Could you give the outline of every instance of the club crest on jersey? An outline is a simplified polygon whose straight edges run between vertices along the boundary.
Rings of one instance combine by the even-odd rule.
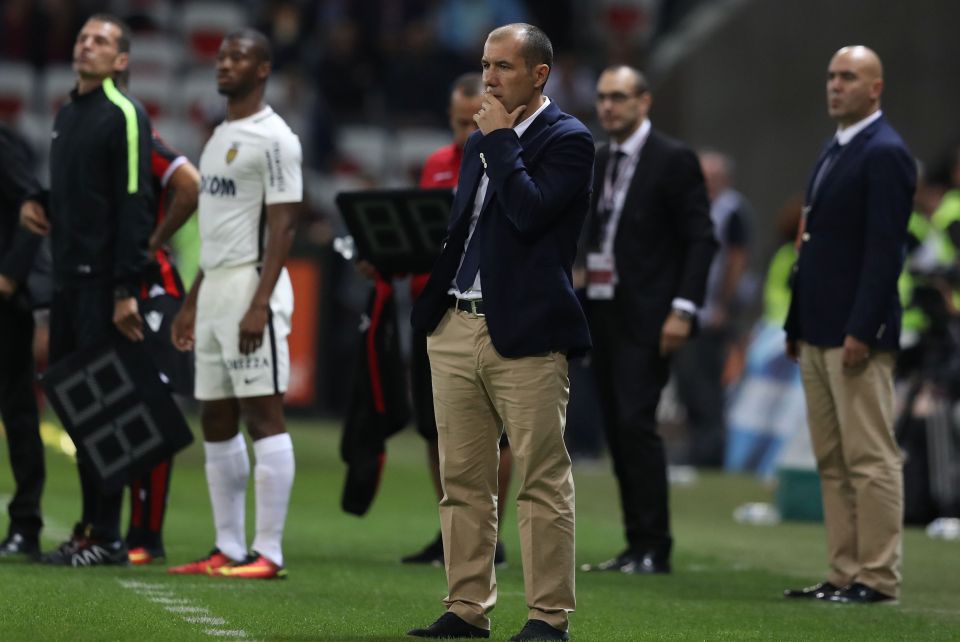
[[[225,159],[227,164],[231,164],[237,155],[239,147],[239,143],[233,142],[230,148],[226,153]]]

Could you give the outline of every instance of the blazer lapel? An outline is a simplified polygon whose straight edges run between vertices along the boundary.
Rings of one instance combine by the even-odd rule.
[[[807,200],[812,208],[822,200],[823,196],[829,189],[838,174],[842,172],[846,164],[860,155],[860,151],[879,129],[884,121],[883,115],[841,147],[826,174],[821,178],[816,194],[811,193],[816,176],[825,160],[830,143],[823,149],[807,187]]]

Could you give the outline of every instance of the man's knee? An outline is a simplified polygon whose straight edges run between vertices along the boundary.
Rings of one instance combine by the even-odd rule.
[[[282,395],[277,395],[246,398],[239,400],[240,407],[244,422],[249,432],[250,436],[254,441],[286,432],[285,422],[283,414]]]
[[[225,441],[233,438],[239,431],[239,410],[236,399],[221,399],[217,400],[203,401],[201,407],[201,421],[205,440],[211,442]]]

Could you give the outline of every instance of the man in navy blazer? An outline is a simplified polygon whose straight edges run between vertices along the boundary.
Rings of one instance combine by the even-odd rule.
[[[875,52],[863,46],[842,47],[830,61],[827,77],[828,112],[838,125],[837,134],[816,163],[808,187],[800,250],[793,279],[793,294],[786,324],[788,354],[799,359],[807,405],[811,436],[821,481],[830,571],[825,581],[809,588],[785,591],[785,596],[857,603],[897,602],[900,592],[903,495],[901,455],[893,433],[893,364],[899,340],[901,313],[897,284],[905,251],[907,225],[916,183],[915,165],[905,143],[885,119],[879,107],[883,84],[882,64]]]
[[[514,469],[520,481],[517,507],[529,621],[512,640],[568,640],[568,613],[574,609],[574,491],[570,459],[563,441],[569,386],[567,356],[590,348],[589,328],[570,281],[578,238],[589,204],[595,143],[583,123],[564,113],[542,93],[552,64],[552,45],[542,30],[528,24],[512,24],[494,30],[488,37],[481,62],[486,93],[476,120],[480,129],[466,143],[447,241],[411,316],[414,327],[427,333],[439,440],[441,478],[444,492],[440,512],[448,586],[447,610],[433,625],[409,632],[416,637],[488,638],[489,614],[496,600],[494,549],[497,538],[497,476],[499,435],[505,427],[514,455]]]

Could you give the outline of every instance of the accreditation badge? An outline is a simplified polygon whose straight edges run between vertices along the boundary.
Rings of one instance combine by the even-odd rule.
[[[610,300],[614,298],[615,278],[615,267],[613,255],[600,252],[588,253],[586,258],[587,278],[586,296],[589,300]]]

